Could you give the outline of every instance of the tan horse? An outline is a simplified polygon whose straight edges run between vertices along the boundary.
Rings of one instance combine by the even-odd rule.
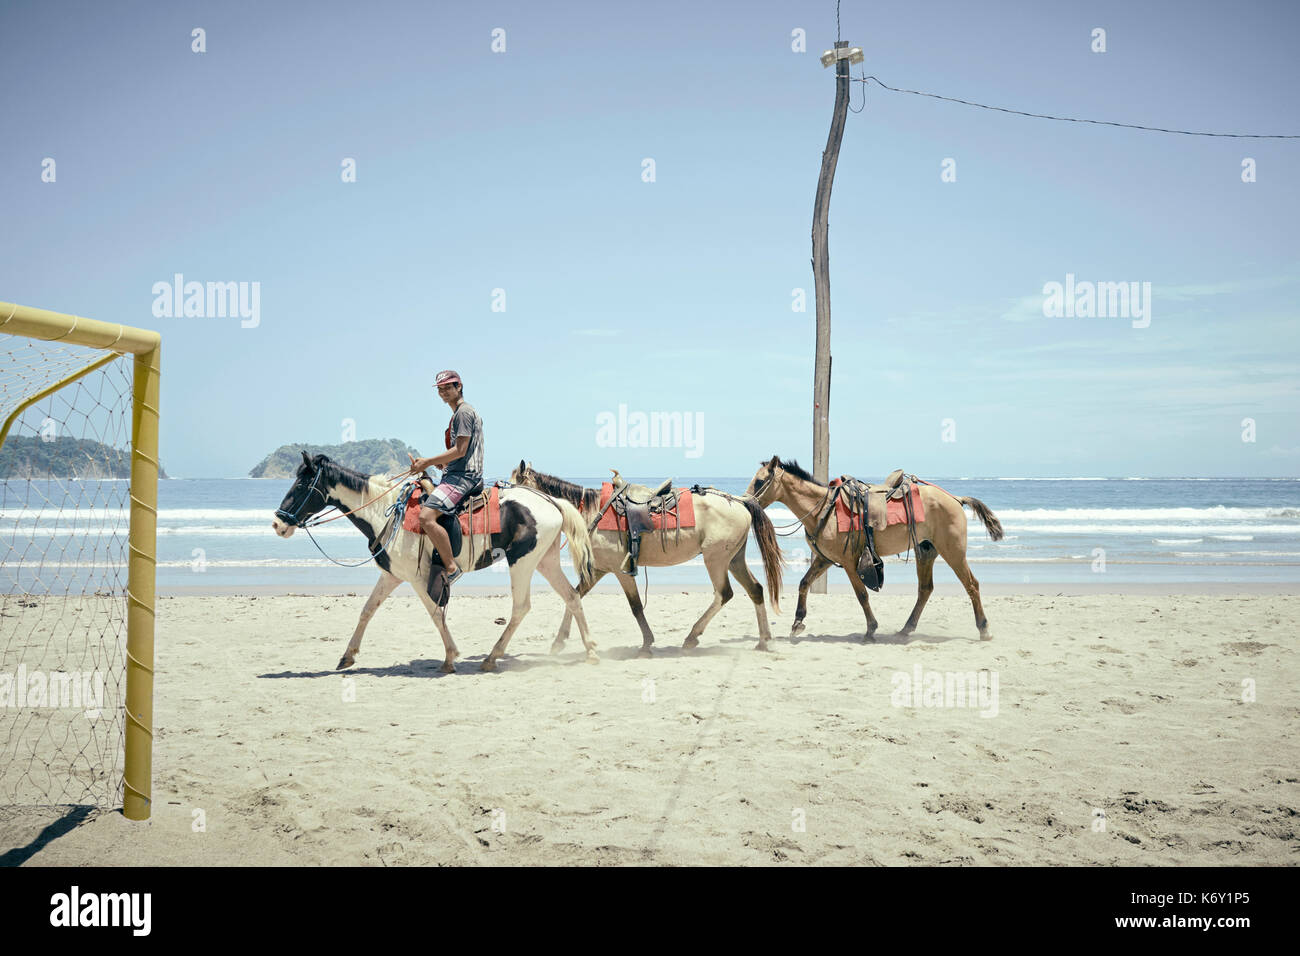
[[[682,648],[693,649],[713,616],[734,596],[727,572],[742,586],[754,604],[759,630],[758,650],[767,650],[771,635],[763,601],[763,586],[753,577],[744,558],[751,528],[758,541],[773,611],[778,613],[783,560],[770,519],[754,502],[718,491],[692,496],[696,525],[692,528],[642,533],[638,565],[655,567],[679,565],[701,554],[715,591],[712,603],[689,631]],[[580,583],[577,594],[584,595],[607,573],[614,572],[642,632],[643,644],[638,656],[650,657],[654,638],[646,619],[634,577],[620,571],[629,555],[626,535],[620,531],[590,529],[594,576]],[[600,490],[587,488],[544,473],[521,461],[510,481],[572,503],[591,526],[600,511]],[[568,638],[571,617],[567,609],[551,651],[556,653]],[[645,500],[650,490],[633,484],[630,489],[636,500]]]
[[[969,505],[984,524],[992,541],[998,541],[1004,535],[999,521],[989,508],[973,497],[958,498],[932,485],[918,484],[926,519],[916,523],[918,595],[913,611],[898,635],[905,636],[914,631],[933,588],[933,567],[936,556],[942,557],[955,573],[970,598],[981,640],[991,639],[979,592],[979,585],[966,560],[967,519],[962,506]],[[830,489],[816,480],[794,461],[784,461],[775,456],[769,461],[761,463],[746,492],[765,508],[777,500],[791,510],[803,524],[810,547],[822,515],[830,504]],[[868,622],[865,639],[871,640],[879,625],[869,605],[868,590],[857,574],[855,556],[848,551],[853,532],[839,532],[833,517],[823,528],[812,549],[811,566],[800,582],[798,606],[791,637],[803,630],[808,587],[834,563],[844,568]],[[874,533],[875,548],[880,556],[899,554],[911,547],[908,526],[903,522]]]

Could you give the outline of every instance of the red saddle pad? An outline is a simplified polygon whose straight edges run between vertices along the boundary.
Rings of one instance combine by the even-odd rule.
[[[471,530],[471,513],[463,512],[458,516],[463,534],[498,534],[501,530],[500,508],[499,501],[499,488],[494,484],[489,490],[487,507],[478,509],[472,513],[472,520],[473,526]]]
[[[494,485],[489,489],[488,507],[476,510],[473,515],[473,534],[485,534],[485,523],[487,528],[487,533],[494,534],[501,532],[499,497],[499,488]],[[420,533],[419,515],[423,493],[417,486],[408,500],[403,520],[403,528],[416,533]],[[463,512],[458,515],[463,534],[470,534],[470,514]]]
[[[850,512],[842,496],[836,499],[837,531],[844,532],[855,530],[862,530],[862,514]],[[905,503],[902,499],[891,499],[886,502],[887,525],[904,524],[908,521]],[[911,501],[915,519],[918,523],[925,520],[925,510],[921,499],[919,485],[913,483],[911,491]],[[833,487],[840,482],[837,478],[830,486]]]
[[[654,526],[656,530],[663,528],[670,530],[695,527],[695,518],[692,494],[685,487],[676,489],[678,498],[675,517],[671,512],[653,515]],[[625,518],[616,514],[612,507],[603,512],[596,530],[608,530],[627,531],[627,522]],[[612,483],[606,482],[602,484],[601,503],[602,508],[608,503],[614,492]]]
[[[419,514],[423,493],[418,484],[413,490],[411,495],[407,502],[403,517],[403,528],[408,531],[419,533],[421,529],[419,521]]]

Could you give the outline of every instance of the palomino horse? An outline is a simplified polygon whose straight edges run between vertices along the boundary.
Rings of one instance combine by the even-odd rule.
[[[670,529],[662,536],[657,532],[644,532],[638,562],[645,566],[679,565],[701,554],[714,588],[713,602],[690,630],[682,647],[696,648],[700,635],[720,608],[733,597],[728,570],[755,605],[759,631],[758,650],[767,650],[771,635],[763,601],[763,588],[750,571],[744,558],[751,528],[759,545],[773,611],[778,613],[783,559],[771,523],[761,508],[749,500],[713,490],[692,497],[696,524],[693,528]],[[589,581],[582,581],[578,594],[585,595],[605,573],[614,572],[642,632],[643,644],[638,656],[650,657],[654,638],[645,616],[634,578],[620,571],[629,553],[623,532],[594,529],[591,534],[595,572]],[[512,482],[541,490],[578,507],[587,523],[594,522],[600,510],[600,489],[590,489],[535,470],[523,460],[511,476]],[[568,636],[570,616],[566,613],[551,651],[560,650]],[[650,489],[635,485],[629,487],[636,498],[644,501]]]
[[[984,524],[993,542],[1002,539],[1001,524],[989,508],[973,497],[958,498],[930,484],[918,484],[926,518],[916,523],[918,595],[913,611],[898,635],[907,636],[916,628],[923,609],[933,589],[933,565],[937,554],[952,568],[970,598],[981,640],[991,640],[977,582],[966,560],[967,520],[962,506],[969,505]],[[746,491],[765,508],[778,500],[792,511],[803,524],[810,547],[822,516],[829,505],[830,489],[816,480],[794,461],[784,461],[775,456],[770,461],[762,462]],[[835,520],[827,521],[815,544],[809,569],[800,582],[798,606],[791,637],[803,630],[808,588],[834,563],[843,567],[867,619],[866,639],[871,640],[878,626],[868,601],[868,590],[857,574],[855,556],[848,551],[853,532],[838,532]],[[901,553],[911,546],[907,523],[901,523],[875,532],[875,548],[881,556]]]
[[[428,593],[433,548],[423,534],[398,529],[393,537],[380,534],[398,492],[393,478],[363,475],[320,454],[309,459],[305,451],[294,481],[271,525],[279,536],[289,538],[299,524],[331,505],[340,511],[364,534],[381,575],[362,610],[357,626],[337,667],[341,670],[354,664],[366,626],[377,609],[402,581],[411,583],[441,634],[446,652],[442,672],[453,673],[458,651],[445,622],[445,607],[439,606]],[[499,491],[501,532],[493,534],[475,534],[472,549],[478,559],[470,568],[471,536],[465,534],[455,561],[466,572],[491,566],[494,553],[504,553],[509,568],[513,600],[512,614],[505,630],[482,665],[483,670],[493,671],[529,607],[532,571],[538,570],[564,601],[568,613],[576,616],[589,661],[598,661],[579,597],[564,575],[560,566],[561,532],[568,536],[572,557],[583,582],[591,580],[591,548],[586,526],[573,506],[526,488]],[[401,523],[400,509],[394,520]]]

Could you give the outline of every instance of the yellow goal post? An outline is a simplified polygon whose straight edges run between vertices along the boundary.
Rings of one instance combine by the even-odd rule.
[[[126,637],[122,809],[128,820],[147,820],[151,812],[157,508],[160,370],[160,333],[152,331],[9,303],[0,301],[0,333],[22,339],[33,339],[99,350],[107,353],[27,396],[8,412],[0,436],[0,448],[21,411],[120,357],[132,356],[128,550],[125,598]]]

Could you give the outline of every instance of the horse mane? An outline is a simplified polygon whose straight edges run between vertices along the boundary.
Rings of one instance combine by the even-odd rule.
[[[599,503],[599,492],[548,474],[539,472],[534,469],[531,473],[537,484],[539,490],[551,495],[562,498],[579,508],[591,508]]]
[[[365,493],[369,487],[370,476],[330,459],[321,453],[313,458],[313,466],[322,471],[337,483],[354,492]],[[306,467],[306,462],[299,465],[297,473],[300,477]]]
[[[819,486],[826,487],[823,483],[818,481],[793,459],[789,460],[782,459],[779,463],[783,470],[798,478],[811,482]]]

